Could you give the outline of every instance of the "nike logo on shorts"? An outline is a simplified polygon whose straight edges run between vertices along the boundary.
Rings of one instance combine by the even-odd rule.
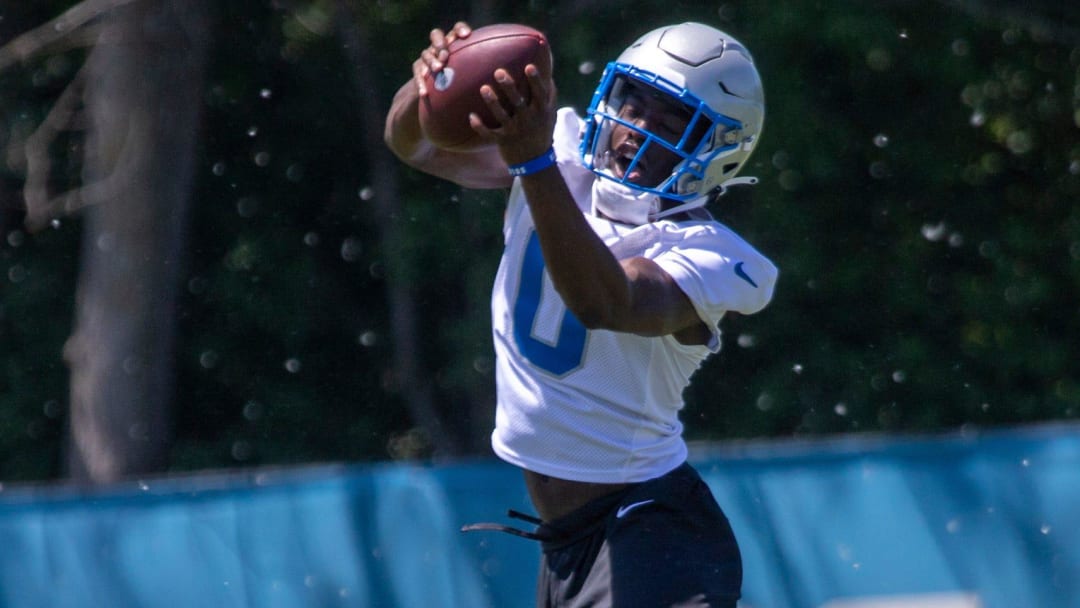
[[[616,518],[621,519],[631,511],[635,509],[649,504],[655,502],[653,498],[648,500],[642,501],[623,506],[618,509],[616,513]]]

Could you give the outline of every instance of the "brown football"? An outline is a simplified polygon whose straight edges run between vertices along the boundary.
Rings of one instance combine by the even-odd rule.
[[[495,24],[474,29],[468,37],[452,41],[448,47],[449,55],[442,70],[433,76],[427,75],[428,95],[420,102],[419,113],[420,125],[428,139],[441,148],[457,150],[468,150],[486,145],[471,127],[468,119],[469,113],[477,113],[486,125],[496,128],[497,124],[478,91],[484,83],[494,86],[493,72],[499,68],[507,69],[527,99],[528,87],[524,74],[525,65],[534,64],[544,74],[551,74],[552,59],[547,39],[542,33],[528,26],[517,24]]]

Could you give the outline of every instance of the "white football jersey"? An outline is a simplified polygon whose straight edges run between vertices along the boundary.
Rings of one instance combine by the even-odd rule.
[[[491,440],[496,455],[515,465],[556,478],[599,483],[639,482],[662,475],[681,464],[688,454],[679,417],[684,389],[704,359],[720,348],[719,322],[727,310],[750,314],[764,308],[771,298],[778,271],[772,263],[732,231],[715,221],[680,222],[660,221],[635,227],[609,221],[590,214],[593,173],[580,164],[577,148],[581,119],[568,107],[560,111],[554,138],[559,168],[589,223],[619,260],[639,256],[653,260],[676,280],[714,336],[707,346],[684,346],[671,336],[653,337],[603,330],[587,330],[565,306],[548,275],[528,206],[518,182],[512,188],[504,225],[505,249],[495,281],[492,304],[497,383],[496,425]]]

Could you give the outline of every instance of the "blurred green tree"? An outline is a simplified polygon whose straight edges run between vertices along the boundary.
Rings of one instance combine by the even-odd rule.
[[[465,17],[473,24],[520,20],[549,33],[561,101],[583,112],[602,68],[639,32],[676,20],[709,21],[749,44],[765,80],[768,109],[763,141],[745,172],[762,179],[758,187],[732,191],[713,211],[779,263],[781,279],[773,305],[757,316],[725,320],[725,350],[706,364],[687,393],[686,425],[692,438],[779,437],[855,431],[920,432],[1076,418],[1080,397],[1076,305],[1080,275],[1080,137],[1080,40],[1076,8],[1041,1],[1016,10],[1006,3],[821,3],[793,0],[703,6],[696,2],[564,2],[511,6],[482,1],[372,3],[355,0],[237,0],[212,6],[212,52],[204,89],[187,258],[180,297],[172,470],[330,460],[447,457],[486,453],[494,397],[487,297],[499,253],[503,192],[465,191],[390,162],[378,143],[380,117],[432,29]],[[0,408],[0,480],[60,477],[64,413],[71,402],[60,354],[73,320],[78,227],[90,218],[67,220],[34,234],[23,228],[24,146],[85,56],[80,49],[64,49],[0,71],[0,201]],[[56,1],[3,10],[0,46],[76,3]],[[76,135],[54,144],[52,187],[75,186],[80,170],[62,150],[85,143]]]

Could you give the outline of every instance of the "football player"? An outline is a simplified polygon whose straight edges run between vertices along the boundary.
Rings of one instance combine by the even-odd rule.
[[[418,101],[426,92],[423,77],[443,68],[451,41],[470,35],[469,25],[459,22],[448,32],[432,30],[429,46],[413,64],[413,78],[398,91],[387,117],[385,141],[405,164],[469,188],[510,188],[504,226],[505,245],[492,296],[492,323],[497,362],[497,405],[492,445],[497,456],[521,468],[537,514],[535,531],[513,531],[541,541],[543,554],[537,599],[538,606],[734,606],[740,594],[742,567],[737,543],[727,519],[704,482],[689,464],[679,414],[684,390],[703,361],[720,350],[720,322],[726,312],[757,313],[771,300],[777,268],[735,232],[714,220],[704,207],[732,185],[756,180],[737,176],[760,139],[764,117],[764,96],[758,72],[746,47],[723,31],[696,22],[673,25],[645,33],[606,68],[584,118],[570,108],[557,108],[554,81],[531,64],[521,75],[495,69],[494,84],[479,90],[499,124],[490,129],[475,115],[469,117],[473,130],[496,145],[467,152],[440,149],[425,139],[418,123]],[[516,81],[525,78],[530,95],[523,96]]]

